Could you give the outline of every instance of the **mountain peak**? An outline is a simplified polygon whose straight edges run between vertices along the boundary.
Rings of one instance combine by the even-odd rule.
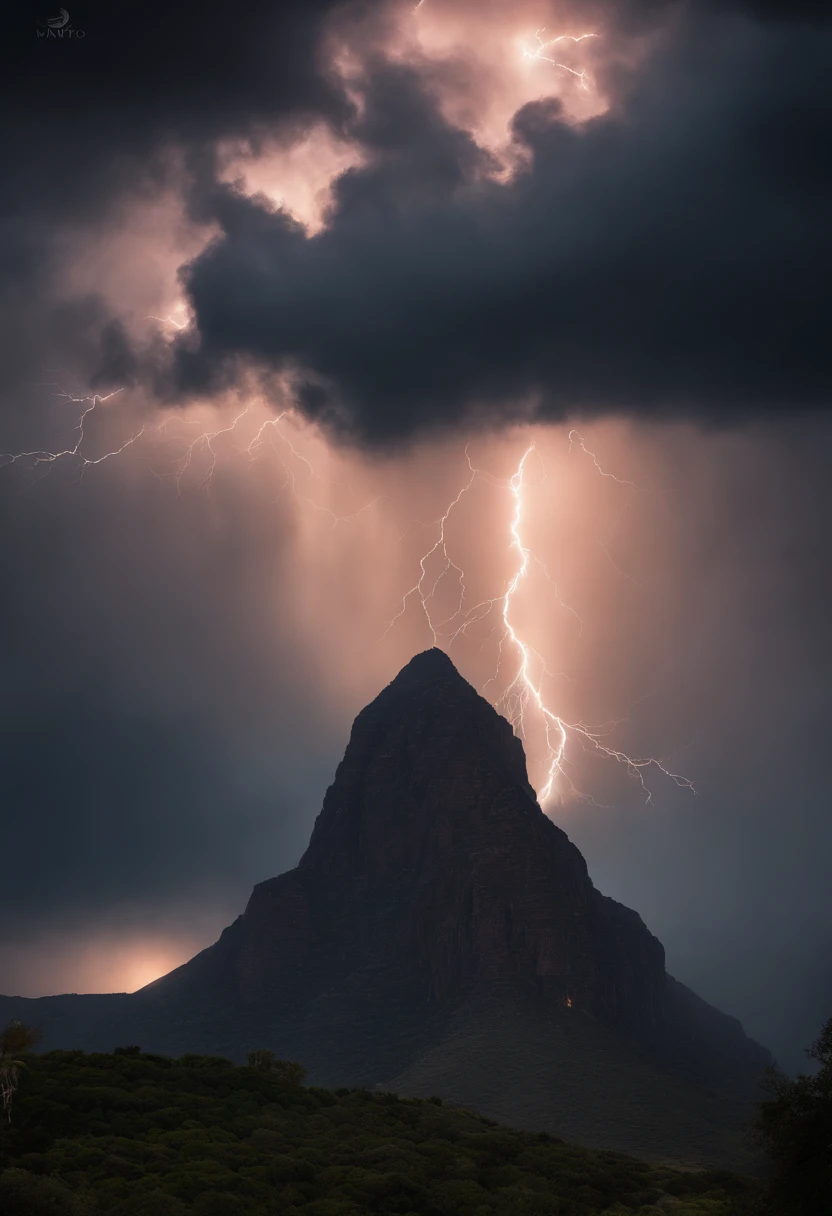
[[[436,646],[413,656],[386,687],[359,713],[354,722],[347,754],[366,735],[369,724],[374,723],[373,732],[389,729],[391,715],[406,718],[411,729],[421,722],[423,728],[430,727],[439,731],[448,739],[462,732],[495,732],[504,740],[514,737],[512,727],[476,690],[458,670],[447,653]],[[377,736],[372,742],[375,747],[378,742]]]
[[[435,646],[415,655],[399,672],[393,681],[396,685],[429,680],[456,678],[460,680],[465,679],[460,674],[447,653]]]
[[[531,813],[543,820],[528,779],[523,749],[510,724],[464,679],[444,652],[435,647],[416,655],[355,719],[345,755],[327,792],[301,866],[327,874],[384,880],[438,846],[444,832],[473,848],[483,832],[489,835],[495,797],[502,799],[502,814],[508,820]]]

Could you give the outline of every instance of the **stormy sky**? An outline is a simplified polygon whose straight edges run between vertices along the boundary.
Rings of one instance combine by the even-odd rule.
[[[830,262],[832,25],[820,6],[762,0],[398,3],[163,6],[155,1],[128,15],[103,5],[17,14],[3,45],[3,177],[0,183],[0,621],[4,874],[0,890],[0,992],[134,989],[203,947],[243,906],[251,885],[297,862],[356,713],[415,652],[437,641],[483,693],[511,714],[521,651],[504,627],[504,595],[528,555],[507,610],[546,706],[570,729],[548,811],[584,851],[597,886],[636,908],[667,948],[669,970],[742,1021],[792,1069],[832,1008],[828,871],[832,837],[827,788],[830,667]],[[531,703],[524,732],[533,782],[544,789],[550,764],[544,720]]]

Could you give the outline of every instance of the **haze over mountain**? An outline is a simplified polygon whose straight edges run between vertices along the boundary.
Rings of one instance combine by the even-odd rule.
[[[634,912],[595,890],[580,852],[540,809],[527,777],[524,751],[509,725],[462,677],[445,654],[436,648],[417,655],[359,716],[299,866],[255,887],[246,909],[212,947],[133,995],[0,998],[0,1018],[19,1017],[44,1029],[44,1046],[107,1050],[128,1042],[159,1053],[204,1052],[239,1058],[262,1046],[305,1063],[315,1084],[393,1088],[414,1095],[436,1094],[519,1126],[654,1158],[737,1165],[745,1163],[740,1125],[770,1054],[746,1036],[739,1022],[706,1004],[666,973],[663,947]]]

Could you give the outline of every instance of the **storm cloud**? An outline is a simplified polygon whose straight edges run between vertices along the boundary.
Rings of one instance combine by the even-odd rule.
[[[337,180],[326,228],[312,237],[282,212],[226,189],[214,204],[222,235],[183,272],[199,335],[198,349],[179,352],[176,390],[204,384],[240,356],[272,369],[291,370],[306,415],[364,443],[386,443],[477,419],[561,419],[571,413],[627,412],[658,417],[689,416],[718,424],[765,413],[827,408],[830,392],[828,289],[832,171],[824,150],[832,121],[829,30],[758,24],[734,15],[681,18],[637,71],[609,81],[614,100],[608,112],[580,125],[566,121],[558,102],[532,103],[515,115],[512,137],[527,156],[508,182],[494,182],[473,139],[444,120],[417,69],[381,63],[369,67],[364,110],[350,131],[369,159]]]

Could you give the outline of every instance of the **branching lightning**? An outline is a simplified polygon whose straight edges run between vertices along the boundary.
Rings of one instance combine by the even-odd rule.
[[[144,319],[157,321],[163,324],[169,324],[179,331],[184,330],[188,328],[187,322],[177,320],[171,315],[169,315],[162,317],[151,314]]]
[[[281,424],[291,413],[284,409],[280,414],[261,423],[250,440],[237,445],[236,451],[251,463],[257,459],[267,445],[275,453],[284,473],[284,480],[278,488],[278,497],[288,490],[296,500],[331,519],[333,526],[351,521],[362,515],[380,500],[377,496],[354,512],[340,514],[299,491],[297,475],[291,461],[304,467],[309,477],[326,484],[344,486],[352,494],[351,486],[319,474],[309,459],[297,449]],[[175,480],[178,497],[182,497],[184,480],[200,451],[207,453],[208,463],[199,480],[199,489],[209,493],[221,454],[215,445],[221,437],[234,435],[244,420],[252,414],[253,405],[248,405],[238,413],[227,426],[201,432],[185,446],[184,453],[176,460],[171,474]],[[168,419],[157,428],[159,432],[169,430],[172,419]],[[189,425],[187,420],[177,419],[184,425]],[[288,452],[289,460],[283,452]]]
[[[496,621],[482,648],[497,635],[495,670],[482,689],[484,695],[493,685],[497,707],[527,744],[532,730],[543,728],[545,777],[537,794],[542,804],[569,796],[590,800],[574,784],[569,774],[576,746],[624,766],[651,801],[644,774],[652,767],[679,786],[693,790],[692,782],[655,757],[632,757],[608,741],[624,719],[597,726],[567,720],[554,709],[543,684],[570,678],[563,672],[553,673],[517,624],[515,610],[533,569],[540,571],[551,588],[559,608],[573,617],[580,634],[583,624],[577,612],[561,598],[555,579],[525,539],[530,463],[537,450],[534,441],[528,445],[508,482],[474,465],[467,445],[465,451],[468,475],[441,515],[429,524],[414,520],[407,531],[417,526],[436,529],[436,538],[418,560],[418,574],[383,631],[385,637],[415,602],[429,629],[432,643],[449,651],[457,641],[492,614]],[[288,490],[298,501],[331,519],[332,526],[357,519],[381,500],[378,496],[350,514],[339,514],[298,489],[297,468],[304,468],[306,477],[337,485],[347,485],[322,476],[292,441],[283,424],[290,410],[260,422],[253,434],[245,435],[245,422],[253,416],[255,402],[240,410],[227,424],[188,437],[162,477],[173,477],[179,497],[200,453],[208,460],[198,479],[199,489],[209,492],[222,453],[220,441],[233,442],[236,455],[253,463],[267,447],[274,452],[285,474],[277,496]],[[450,551],[448,525],[454,512],[478,480],[509,494],[510,508],[508,551],[516,563],[503,591],[470,606],[465,570]],[[63,402],[81,406],[70,445],[63,449],[25,451],[0,457],[0,468],[15,464],[52,467],[61,460],[75,461],[81,472],[123,454],[143,436],[163,440],[168,449],[179,441],[170,428],[199,426],[195,420],[172,416],[153,428],[142,425],[120,445],[93,458],[83,452],[89,416],[120,394],[118,390],[107,395],[76,396],[60,390],[57,397]],[[604,469],[579,432],[573,429],[568,435],[569,453],[579,451],[587,456],[597,474],[631,490],[623,509],[645,488]],[[439,620],[438,591],[447,578],[455,585],[452,611]],[[507,682],[503,672],[511,664]],[[611,562],[608,546],[601,545]]]
[[[568,452],[571,456],[574,447],[578,447],[586,455],[591,459],[596,470],[602,477],[610,479],[621,485],[628,486],[635,490],[644,489],[636,483],[619,477],[603,469],[595,454],[586,447],[584,437],[575,429],[570,429],[568,436]]]
[[[539,27],[534,34],[535,45],[532,49],[523,48],[522,53],[524,58],[546,63],[575,77],[580,87],[586,91],[591,91],[591,79],[586,69],[577,69],[552,56],[554,48],[567,43],[578,44],[599,36],[596,32],[587,32],[577,35],[561,34],[549,39],[544,39],[545,27]],[[417,0],[411,10],[416,14],[423,6],[426,0]]]
[[[576,77],[581,87],[588,91],[590,87],[588,73],[584,70],[578,70],[552,57],[551,49],[561,44],[569,42],[576,44],[598,36],[596,33],[585,33],[578,35],[560,35],[548,40],[544,40],[543,35],[546,27],[539,27],[534,34],[536,45],[533,50],[524,49],[523,54],[525,58],[542,61],[547,63]]]
[[[586,801],[593,801],[575,787],[567,769],[571,762],[567,753],[571,742],[625,767],[629,775],[638,781],[649,803],[653,796],[645,781],[645,772],[652,767],[679,786],[695,792],[692,782],[655,757],[634,757],[604,741],[627,719],[616,720],[596,727],[566,720],[551,707],[544,694],[543,679],[556,679],[537,650],[523,637],[514,622],[513,608],[532,567],[540,569],[552,587],[559,606],[575,617],[581,629],[581,618],[561,597],[549,570],[523,539],[527,466],[537,446],[532,442],[525,450],[512,477],[502,486],[511,493],[510,550],[516,555],[517,565],[502,594],[481,601],[472,607],[465,608],[466,590],[464,570],[449,553],[447,535],[448,518],[479,477],[496,486],[501,482],[473,466],[467,446],[465,452],[470,476],[434,525],[438,527],[437,538],[419,559],[419,578],[403,596],[398,613],[387,623],[386,634],[403,615],[411,599],[418,601],[435,645],[445,644],[448,651],[459,636],[497,610],[500,622],[488,637],[499,631],[496,669],[482,690],[498,682],[507,651],[513,652],[516,664],[513,675],[494,705],[509,720],[521,739],[528,740],[531,716],[536,715],[544,730],[546,775],[537,795],[542,805],[564,797],[564,792]],[[432,607],[440,585],[446,576],[453,575],[459,587],[457,609],[443,621],[435,621]],[[599,474],[637,490],[641,488],[604,470],[577,430],[569,433],[569,451],[578,446],[592,461]],[[431,582],[427,564],[438,554],[442,567]]]
[[[471,464],[467,445],[465,451],[470,473],[469,479],[449,505],[440,519],[434,522],[434,526],[438,524],[438,539],[419,560],[420,575],[413,586],[403,594],[399,610],[387,624],[382,636],[386,636],[396,623],[404,615],[411,597],[417,597],[435,645],[439,645],[439,635],[437,631],[446,621],[435,625],[431,614],[430,605],[443,578],[452,570],[456,573],[459,584],[459,604],[453,619],[462,611],[465,594],[464,575],[462,569],[449,557],[446,536],[446,527],[450,514],[480,474]],[[426,593],[425,582],[428,577],[427,564],[435,553],[440,553],[443,564],[440,573]]]
[[[520,531],[523,518],[525,465],[534,448],[533,443],[525,452],[509,484],[514,501],[514,511],[511,526],[512,546],[520,557],[519,567],[510,581],[502,602],[502,617],[506,634],[519,656],[518,672],[503,697],[515,699],[519,712],[513,723],[525,734],[525,713],[531,705],[543,719],[549,764],[545,782],[539,792],[540,801],[545,804],[553,795],[559,779],[565,781],[574,795],[578,793],[565,771],[567,745],[571,736],[600,755],[624,765],[631,776],[638,780],[649,802],[653,797],[644,780],[644,770],[654,767],[678,786],[694,790],[693,784],[689,779],[671,771],[657,757],[635,758],[603,742],[624,720],[619,720],[595,728],[580,722],[568,722],[554,712],[544,699],[541,685],[542,677],[535,681],[532,674],[532,662],[536,657],[544,674],[548,674],[539,656],[518,634],[511,621],[511,606],[521,584],[527,575],[530,562],[538,560],[523,542]],[[583,437],[573,430],[569,437],[571,446],[576,437],[582,450],[591,457],[598,472],[620,483],[634,485],[603,471],[593,453],[586,448]]]
[[[60,390],[57,395],[62,402],[84,405],[74,429],[75,443],[71,446],[61,450],[37,450],[0,454],[0,467],[21,463],[34,467],[42,465],[53,465],[64,458],[77,461],[82,475],[87,468],[95,466],[121,454],[138,440],[145,430],[143,426],[117,448],[107,452],[94,459],[86,457],[81,450],[86,437],[85,429],[87,420],[99,407],[118,395],[122,390],[118,389],[104,396],[96,394],[78,397]]]
[[[186,477],[196,469],[197,457],[201,454],[207,457],[207,464],[199,473],[196,484],[199,491],[209,493],[222,453],[218,445],[220,441],[237,435],[242,424],[253,412],[253,404],[247,405],[226,425],[212,429],[204,428],[193,438],[183,438],[174,432],[174,428],[186,429],[200,426],[197,420],[172,415],[153,427],[141,425],[120,445],[95,457],[88,457],[82,449],[88,437],[85,423],[93,413],[124,391],[118,389],[106,395],[76,396],[59,388],[57,395],[59,401],[83,406],[73,429],[74,442],[66,448],[53,450],[37,449],[0,454],[0,470],[16,464],[32,469],[47,465],[46,472],[63,460],[74,462],[82,476],[86,470],[123,454],[141,439],[161,441],[166,454],[179,447],[179,453],[168,458],[161,472],[156,461],[149,466],[160,481],[170,478],[174,481],[178,497],[183,498]],[[318,473],[311,461],[298,450],[281,424],[292,411],[284,410],[278,415],[261,422],[252,439],[236,444],[235,452],[252,464],[267,446],[276,454],[284,475],[276,496],[288,491],[298,501],[331,519],[333,526],[355,520],[380,500],[378,496],[354,511],[342,515],[300,491],[296,465],[303,466],[309,477],[331,485],[345,485]],[[174,318],[163,318],[177,326]]]

